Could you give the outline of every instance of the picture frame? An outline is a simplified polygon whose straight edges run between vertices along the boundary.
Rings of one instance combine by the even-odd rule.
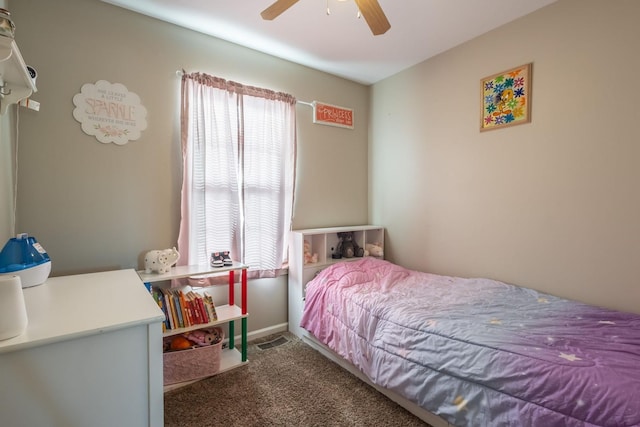
[[[484,131],[503,128],[531,122],[531,104],[532,62],[481,79],[481,112],[480,131]]]

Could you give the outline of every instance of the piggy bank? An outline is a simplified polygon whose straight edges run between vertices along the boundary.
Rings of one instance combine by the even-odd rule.
[[[180,255],[174,246],[172,249],[154,250],[147,252],[144,259],[145,265],[145,273],[157,272],[158,273],[168,273],[172,265],[176,263]]]

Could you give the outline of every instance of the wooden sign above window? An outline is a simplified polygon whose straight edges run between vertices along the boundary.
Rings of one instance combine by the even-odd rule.
[[[316,101],[312,102],[314,114],[313,123],[341,127],[350,129],[354,129],[353,110],[346,108]]]

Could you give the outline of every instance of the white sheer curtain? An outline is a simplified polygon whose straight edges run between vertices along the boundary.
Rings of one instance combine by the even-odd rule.
[[[274,277],[287,261],[288,239],[292,217],[296,159],[295,98],[286,94],[243,85],[201,73],[183,74],[181,124],[182,152],[184,160],[180,234],[178,241],[180,256],[179,265],[208,264],[212,252],[230,250],[232,259],[249,265],[249,277]]]

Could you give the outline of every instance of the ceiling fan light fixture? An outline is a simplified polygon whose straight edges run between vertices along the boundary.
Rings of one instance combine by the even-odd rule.
[[[329,15],[331,14],[329,3],[329,0],[327,0],[327,5],[326,14]],[[345,2],[350,0],[336,0],[339,2]]]
[[[389,30],[391,26],[380,5],[377,0],[354,0],[358,9],[358,17],[363,16],[374,36],[384,34]],[[272,4],[260,13],[264,20],[272,20],[284,12],[300,0],[277,0]],[[327,0],[327,15],[330,15],[329,0]],[[349,0],[337,0],[343,2]]]

